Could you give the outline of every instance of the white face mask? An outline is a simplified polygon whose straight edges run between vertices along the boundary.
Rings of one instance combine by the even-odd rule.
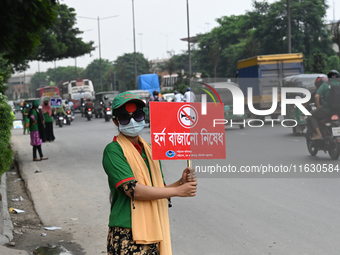
[[[121,125],[119,122],[119,131],[125,135],[131,137],[135,137],[139,135],[145,126],[145,120],[144,120],[140,122],[136,122],[132,117],[130,120],[130,123],[126,125]]]

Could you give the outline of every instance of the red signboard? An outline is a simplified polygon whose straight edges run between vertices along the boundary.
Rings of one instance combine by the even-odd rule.
[[[223,104],[206,103],[206,114],[201,114],[201,103],[177,103],[171,102],[167,103],[163,102],[150,102],[150,118],[151,134],[152,156],[153,160],[173,160],[206,159],[226,159],[225,129],[224,125],[216,125],[214,128],[214,119],[224,119],[224,108]]]

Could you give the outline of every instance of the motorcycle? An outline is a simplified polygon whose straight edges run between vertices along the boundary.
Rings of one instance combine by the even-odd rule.
[[[73,119],[72,120],[71,110],[66,110],[67,115],[65,116],[66,122],[67,125],[71,125],[71,123]]]
[[[86,116],[89,122],[91,120],[92,116],[92,110],[93,109],[89,108],[87,109],[86,110]]]
[[[109,122],[112,117],[112,112],[110,107],[108,107],[102,110],[104,110],[104,117],[106,122]]]
[[[56,125],[59,125],[60,129],[62,126],[63,128],[64,120],[65,122],[64,117],[63,113],[58,113],[57,117],[56,118]]]
[[[329,157],[334,160],[338,159],[340,155],[340,127],[339,116],[336,114],[334,114],[329,118],[322,120],[319,124],[320,131],[322,135],[322,139],[312,140],[313,133],[307,133],[306,136],[307,147],[310,154],[315,157],[319,150],[323,150],[326,154],[328,150]]]

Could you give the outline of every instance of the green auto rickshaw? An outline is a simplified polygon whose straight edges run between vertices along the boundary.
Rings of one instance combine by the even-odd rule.
[[[246,118],[246,114],[241,115],[237,115],[233,114],[233,105],[225,105],[224,108],[224,119],[228,121],[227,125],[231,125],[231,120],[232,122],[232,123],[236,123],[238,124],[240,129],[243,129],[245,125],[238,123],[245,123]]]
[[[322,76],[328,77],[324,74],[298,74],[300,75],[295,75],[284,78],[283,82],[282,87],[288,87],[303,88],[309,90],[312,94],[316,89],[315,85],[314,83],[317,77]],[[286,115],[283,117],[287,120],[292,120],[292,122],[288,124],[286,120],[286,125],[292,125],[297,124],[293,129],[293,134],[303,133],[304,130],[307,126],[307,117],[299,108],[292,104],[286,104]],[[299,97],[303,98],[305,95],[301,93],[287,93],[287,99],[291,99]]]

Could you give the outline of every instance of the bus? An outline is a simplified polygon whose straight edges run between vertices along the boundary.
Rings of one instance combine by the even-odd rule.
[[[93,98],[95,94],[92,81],[88,79],[78,79],[76,80],[71,80],[63,83],[62,85],[61,92],[62,90],[61,95],[62,99],[72,101],[74,105],[74,109],[76,110],[76,109],[80,110],[81,108],[81,98],[85,99],[88,98]]]
[[[45,97],[49,98],[54,97],[59,97],[60,95],[59,88],[55,86],[45,86],[47,87],[43,87],[36,89],[36,98],[40,98]]]

